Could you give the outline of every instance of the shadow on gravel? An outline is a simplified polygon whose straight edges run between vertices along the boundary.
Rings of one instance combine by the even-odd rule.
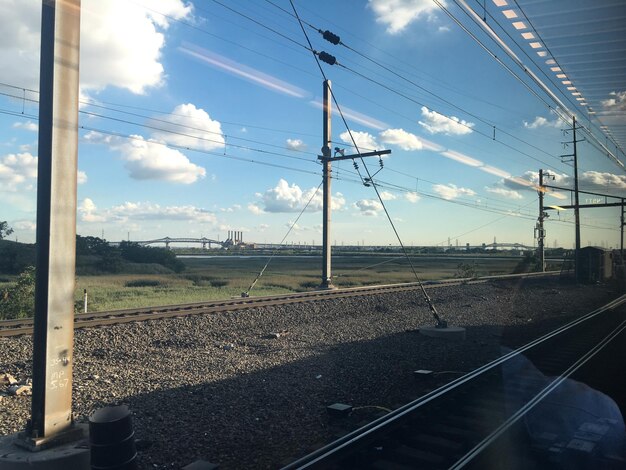
[[[350,430],[376,418],[386,409],[393,409],[497,357],[503,345],[510,346],[537,336],[566,322],[569,318],[564,314],[562,318],[539,320],[531,324],[505,328],[487,325],[467,327],[467,339],[463,342],[448,342],[423,336],[414,331],[407,331],[371,340],[315,348],[298,343],[287,335],[276,338],[265,338],[227,350],[222,347],[207,347],[205,368],[232,368],[229,378],[193,386],[186,386],[137,395],[117,402],[128,404],[134,415],[136,433],[140,449],[139,460],[143,468],[179,468],[201,458],[221,465],[220,469],[277,468],[337,437],[336,433]],[[245,373],[237,373],[237,365],[250,360],[259,362],[286,349],[302,348],[308,356],[285,364]],[[357,408],[342,426],[330,421],[325,407],[336,402],[347,403]],[[440,373],[427,380],[414,379],[413,372],[418,369],[428,369]],[[189,350],[181,349],[179,353],[185,356]]]

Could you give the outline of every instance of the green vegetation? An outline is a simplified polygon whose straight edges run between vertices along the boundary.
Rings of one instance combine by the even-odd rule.
[[[33,266],[29,266],[18,276],[16,282],[1,292],[0,305],[0,319],[15,319],[31,317],[34,315],[35,270]]]
[[[77,238],[77,272],[75,298],[78,312],[82,309],[83,291],[87,290],[89,311],[99,311],[215,300],[242,296],[267,261],[268,256],[233,256],[222,250],[204,251],[202,256],[176,258],[175,252],[161,248],[149,248],[126,242],[114,247],[98,237],[78,237]],[[333,257],[333,283],[339,287],[346,287],[416,281],[406,259],[395,253],[362,252],[349,254],[335,253]],[[413,253],[412,262],[422,281],[460,277],[471,277],[511,273],[527,262],[520,257],[506,256],[499,253],[480,255],[454,253],[431,255]],[[316,289],[320,284],[321,259],[320,255],[277,255],[249,295],[258,296]],[[0,268],[0,317],[6,318],[18,315],[32,315],[32,308],[24,299],[32,299],[32,292],[28,286],[34,285],[34,272],[17,276],[25,268],[15,269],[32,258],[34,263],[35,246],[0,240],[0,266],[4,258],[1,253],[11,252],[15,254],[11,269]]]

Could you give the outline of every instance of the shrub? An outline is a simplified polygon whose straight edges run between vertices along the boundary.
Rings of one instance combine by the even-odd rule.
[[[125,282],[125,287],[154,287],[159,286],[161,285],[161,281],[154,279],[135,279],[137,280],[133,280]]]
[[[25,318],[34,316],[35,271],[34,266],[28,266],[18,277],[16,283],[1,293],[0,304],[0,319],[12,319]]]
[[[453,277],[458,278],[473,278],[477,277],[476,263],[471,264],[467,263],[459,263],[457,266],[457,270]]]

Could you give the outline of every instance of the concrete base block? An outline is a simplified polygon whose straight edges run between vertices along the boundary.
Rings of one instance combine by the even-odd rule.
[[[340,403],[337,403],[327,406],[327,411],[331,417],[336,418],[347,417],[352,411],[352,406],[350,405]]]
[[[74,442],[56,446],[38,451],[31,451],[19,446],[15,443],[18,438],[17,434],[0,437],[0,469],[5,470],[66,470],[70,469],[75,470],[90,470],[90,454],[87,441]]]
[[[453,327],[439,328],[432,326],[434,327],[425,327],[419,328],[419,333],[423,335],[435,338],[439,338],[443,339],[459,341],[465,340],[466,336],[466,329],[462,327]]]

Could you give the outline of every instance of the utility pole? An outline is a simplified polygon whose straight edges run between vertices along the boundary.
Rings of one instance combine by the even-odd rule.
[[[574,175],[575,215],[575,240],[576,244],[575,251],[575,272],[576,282],[580,281],[580,254],[581,244],[580,237],[581,239],[580,230],[579,196],[578,173],[577,142],[576,135],[576,117],[572,116],[573,128],[573,141]]]
[[[330,79],[323,82],[323,132],[322,155],[317,158],[323,162],[323,226],[322,255],[323,259],[322,272],[322,278],[320,288],[325,289],[333,289],[332,277],[330,233],[331,219],[331,161],[350,160],[372,156],[379,156],[391,153],[391,150],[386,150],[369,152],[352,155],[344,155],[340,149],[336,147],[336,152],[342,155],[338,157],[331,157],[331,101],[332,95]],[[375,183],[366,179],[364,185],[368,186]]]
[[[578,167],[577,142],[580,142],[576,138],[576,129],[577,131],[576,117],[572,115],[573,149],[573,153],[568,155],[561,155],[561,159],[569,157],[574,159],[565,161],[573,161],[574,171],[574,198],[575,228],[575,242],[574,246],[575,252],[575,278],[577,282],[580,281],[580,250],[581,246],[580,225],[580,215],[579,211],[580,207],[579,200]]]
[[[323,162],[323,242],[322,255],[323,259],[321,288],[330,289],[334,287],[332,283],[331,262],[330,230],[331,222],[331,127],[331,81],[326,79],[323,83],[323,142],[321,147]]]
[[[77,186],[79,55],[81,2],[77,0],[44,0],[42,4],[39,119],[37,205],[37,260],[33,346],[33,381],[31,413],[24,436],[23,444],[30,449],[41,449],[60,441],[65,441],[80,431],[73,423],[71,405],[72,389],[74,314],[75,261]],[[78,468],[69,464],[64,468]]]
[[[544,221],[545,214],[544,207],[544,195],[545,189],[543,185],[543,170],[539,169],[539,186],[538,190],[539,202],[539,214],[538,223],[536,229],[536,237],[538,241],[538,255],[540,268],[541,272],[545,272],[545,257],[544,242],[545,238]]]

